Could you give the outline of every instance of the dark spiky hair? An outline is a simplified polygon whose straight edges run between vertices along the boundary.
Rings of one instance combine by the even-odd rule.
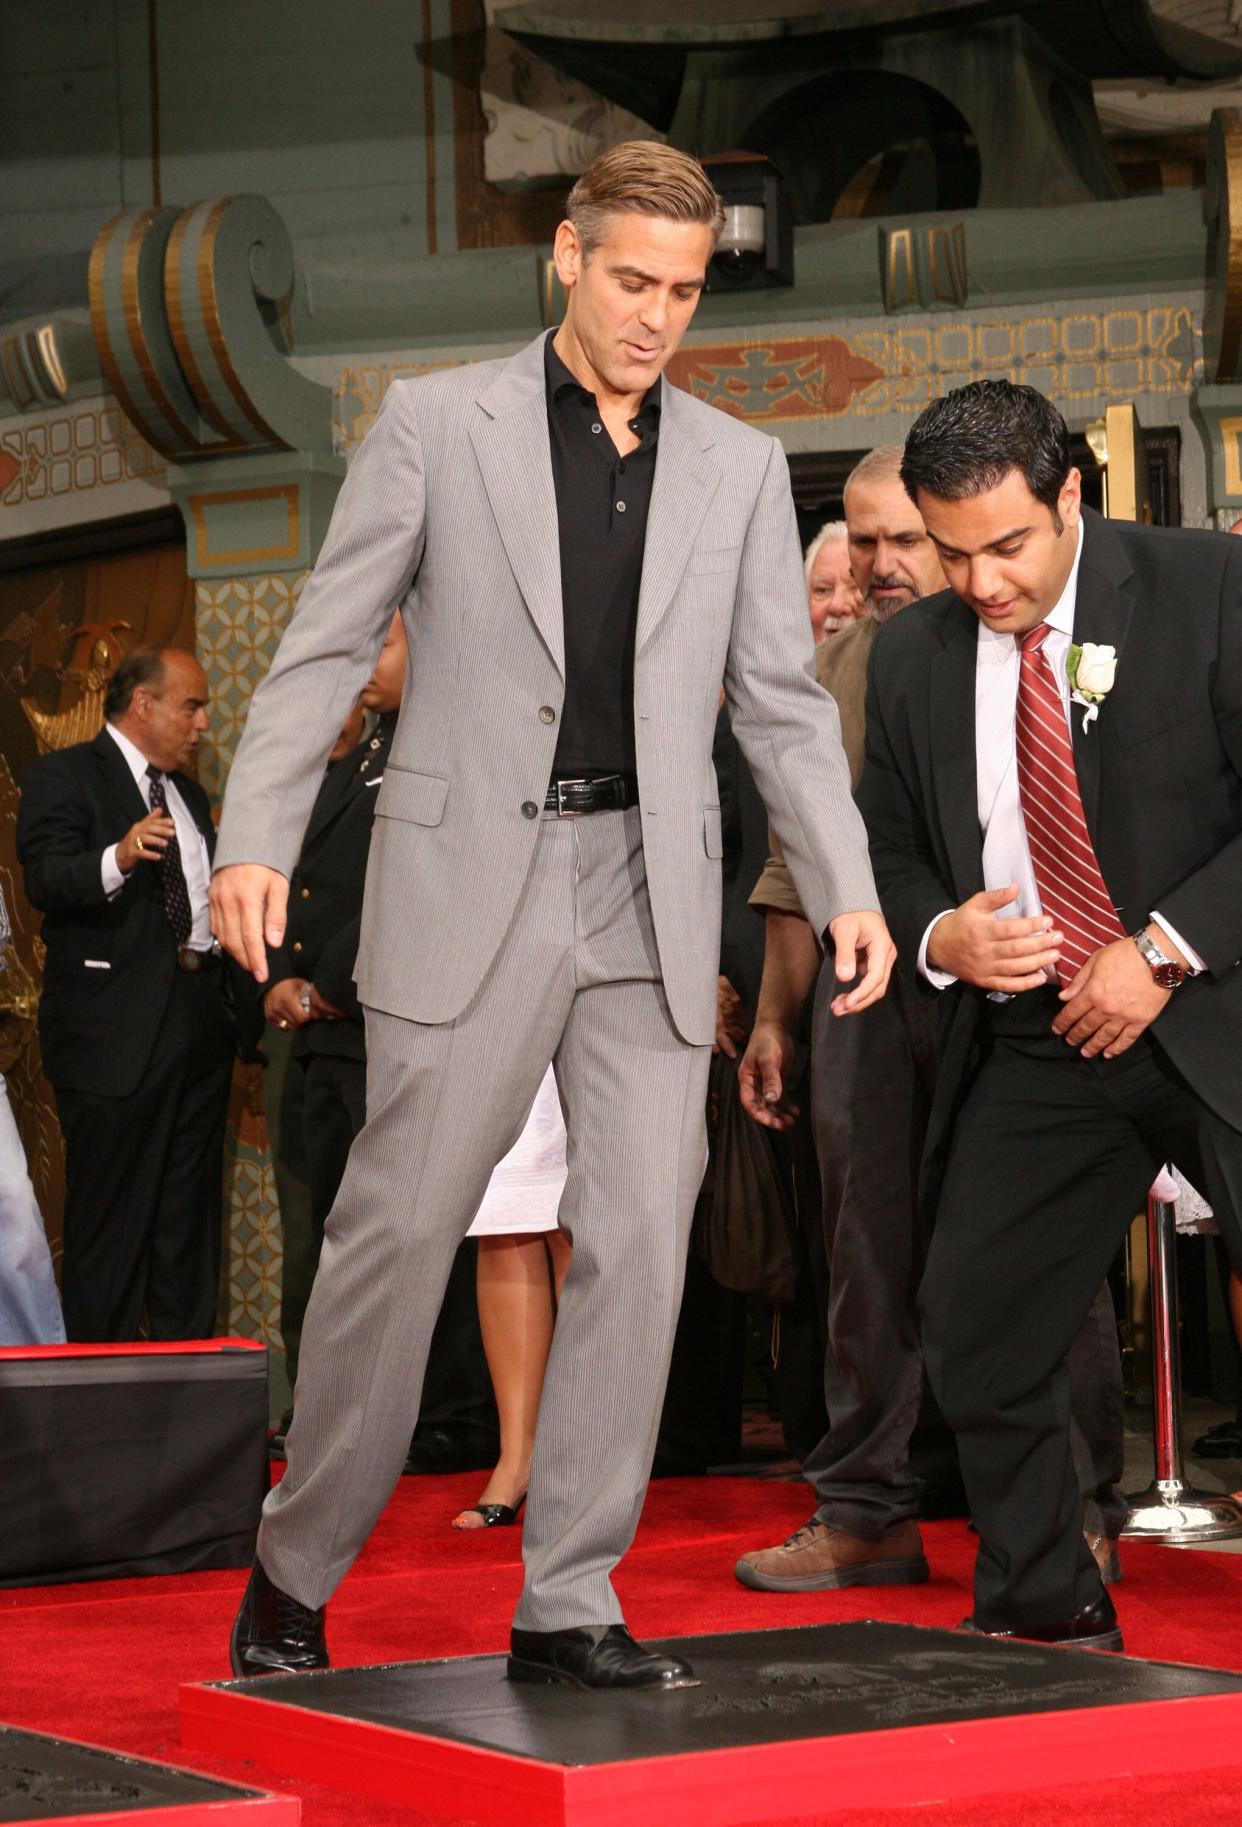
[[[1033,495],[1058,516],[1057,501],[1071,466],[1068,428],[1058,409],[1034,388],[1002,380],[976,381],[943,396],[924,409],[907,435],[901,467],[902,481],[917,505],[919,489],[946,502],[970,499],[996,486],[1013,470],[1020,471]]]

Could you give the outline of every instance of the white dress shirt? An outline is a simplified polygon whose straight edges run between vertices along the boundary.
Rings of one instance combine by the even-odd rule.
[[[165,773],[164,784],[168,810],[176,828],[192,917],[189,945],[196,950],[211,950],[213,943],[209,916],[208,893],[210,866],[206,842],[171,777]],[[147,776],[148,760],[128,737],[109,722],[104,728],[121,750],[144,801],[152,810],[150,794],[151,782]],[[102,885],[109,899],[115,898],[128,879],[116,864],[116,844],[106,847],[101,860]]]
[[[978,815],[983,841],[983,872],[985,889],[994,890],[1018,883],[1018,898],[998,912],[997,918],[1034,918],[1043,914],[1020,802],[1016,738],[1016,717],[1021,658],[1020,641],[1012,634],[990,628],[980,621],[977,640],[975,709]],[[1072,703],[1066,663],[1073,636],[1078,576],[1086,530],[1080,521],[1076,553],[1064,590],[1046,619],[1049,632],[1043,645],[1062,702],[1072,738],[1072,715],[1084,715],[1084,708]],[[944,989],[957,979],[927,964],[928,943],[934,926],[953,909],[947,908],[928,925],[919,950],[918,970],[935,988]],[[1193,973],[1205,968],[1201,958],[1169,923],[1153,910],[1151,915],[1190,964]],[[1107,716],[1106,704],[1100,707],[1100,717]]]

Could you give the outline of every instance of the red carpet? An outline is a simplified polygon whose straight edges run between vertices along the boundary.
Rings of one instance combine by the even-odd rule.
[[[182,1754],[177,1741],[177,1688],[184,1681],[227,1678],[227,1631],[246,1578],[238,1571],[0,1592],[0,1720],[185,1764],[236,1780],[283,1786],[246,1766]],[[923,1532],[934,1575],[925,1587],[784,1596],[750,1593],[732,1579],[731,1568],[740,1551],[776,1541],[806,1517],[809,1506],[805,1487],[746,1479],[668,1480],[653,1485],[636,1543],[616,1579],[628,1621],[640,1638],[870,1617],[951,1627],[968,1611],[973,1539],[959,1522],[928,1524]],[[477,1477],[405,1478],[329,1615],[330,1646],[337,1665],[503,1650],[520,1582],[520,1534],[515,1529],[466,1534],[449,1530],[448,1519],[477,1493]],[[1242,1821],[1242,1746],[1221,1744],[1221,1770],[1202,1776],[1057,1787],[1037,1796],[983,1798],[973,1803],[833,1814],[831,1796],[809,1796],[801,1827],[828,1820],[839,1827],[1049,1827],[1076,1813],[1096,1827],[1132,1827],[1196,1809],[1232,1826]],[[1138,1543],[1125,1549],[1126,1578],[1117,1595],[1129,1651],[1140,1656],[1242,1669],[1242,1556],[1180,1552]],[[415,1827],[425,1816],[301,1785],[306,1827]]]

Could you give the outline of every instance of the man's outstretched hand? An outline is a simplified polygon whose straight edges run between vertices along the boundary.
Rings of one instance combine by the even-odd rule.
[[[830,922],[828,930],[833,941],[835,973],[838,984],[848,985],[858,978],[853,987],[834,996],[831,1006],[834,1017],[854,1014],[879,1001],[885,993],[897,953],[882,915],[872,911],[842,914]]]
[[[223,948],[261,983],[268,979],[267,947],[276,948],[283,942],[287,920],[288,881],[282,874],[264,865],[238,864],[221,867],[213,876],[210,889],[211,929]]]

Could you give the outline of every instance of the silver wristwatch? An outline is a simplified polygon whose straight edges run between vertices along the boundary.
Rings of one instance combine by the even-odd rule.
[[[1144,928],[1131,935],[1142,957],[1149,967],[1154,981],[1161,988],[1172,991],[1181,986],[1186,976],[1185,968],[1167,955],[1150,937]]]

